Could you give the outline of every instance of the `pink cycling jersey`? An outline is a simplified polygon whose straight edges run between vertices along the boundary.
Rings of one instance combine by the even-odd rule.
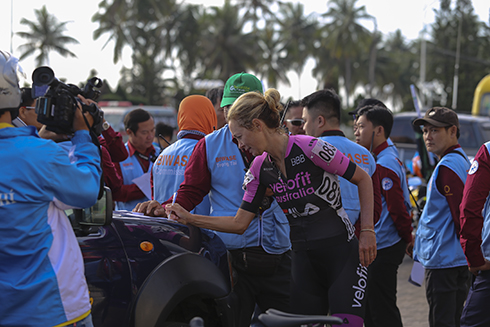
[[[345,156],[332,145],[322,140],[304,135],[295,135],[289,137],[285,160],[286,176],[284,176],[266,153],[256,157],[245,177],[244,184],[245,192],[242,203],[241,208],[251,212],[256,212],[260,206],[263,195],[267,187],[271,188],[277,201],[288,218],[291,228],[291,239],[293,243],[319,240],[339,235],[347,230],[349,240],[354,236],[354,229],[348,218],[346,213],[342,206],[338,175],[350,180],[355,172],[356,166]]]

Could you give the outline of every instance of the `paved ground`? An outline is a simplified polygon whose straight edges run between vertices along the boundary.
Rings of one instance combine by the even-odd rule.
[[[404,327],[428,327],[428,306],[425,295],[425,290],[424,286],[418,287],[408,282],[408,280],[412,267],[413,262],[407,255],[399,268],[398,275],[397,302],[398,306],[401,312]]]

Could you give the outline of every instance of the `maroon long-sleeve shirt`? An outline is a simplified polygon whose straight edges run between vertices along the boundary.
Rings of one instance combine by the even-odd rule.
[[[185,170],[184,177],[184,181],[180,186],[176,199],[177,202],[188,211],[193,210],[211,190],[211,174],[208,168],[207,162],[206,145],[205,138],[202,138],[196,145]],[[164,207],[167,203],[171,203],[172,199],[169,199],[162,204]]]
[[[378,164],[377,167],[379,182],[386,178],[392,181],[393,183],[392,187],[387,190],[380,186],[381,195],[384,197],[387,205],[387,209],[397,231],[399,236],[407,243],[412,242],[412,225],[411,227],[412,220],[407,210],[405,203],[405,199],[399,176],[392,170]],[[377,156],[382,151],[388,147],[388,142],[384,142],[373,151]],[[401,162],[398,163],[402,166]]]
[[[473,164],[468,175],[464,189],[463,196],[460,207],[460,241],[468,263],[469,267],[478,267],[484,264],[485,260],[481,250],[482,236],[482,231],[484,220],[482,215],[482,211],[490,191],[490,154],[484,144],[479,150],[474,159],[478,164]]]
[[[459,207],[461,203],[465,184],[453,170],[445,166],[441,166],[436,180],[436,185],[438,190],[441,194],[445,196],[446,200],[452,216],[452,219],[455,225],[455,230],[459,238],[460,232],[460,211]],[[446,150],[443,156],[452,151],[456,149],[462,147],[458,144],[451,147]]]
[[[106,130],[102,131],[102,134],[105,145],[104,145],[110,154],[113,162],[120,162],[126,160],[128,156],[128,153],[125,146],[123,141],[122,136],[119,132],[114,131],[114,130],[111,126]],[[99,140],[101,139],[99,136]],[[102,141],[101,144],[102,146]]]
[[[113,162],[119,162],[124,160],[128,157],[128,153],[124,144],[120,133],[113,130],[111,126],[108,129],[102,132],[103,137],[99,136],[99,142],[101,146],[101,157],[104,180],[105,185],[110,188],[113,194],[118,194],[119,190],[123,184],[123,179],[121,175],[117,170]]]

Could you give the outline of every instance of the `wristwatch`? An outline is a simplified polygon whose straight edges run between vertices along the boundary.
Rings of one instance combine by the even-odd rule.
[[[104,121],[102,125],[104,131],[106,130],[111,126],[109,122],[108,121]]]

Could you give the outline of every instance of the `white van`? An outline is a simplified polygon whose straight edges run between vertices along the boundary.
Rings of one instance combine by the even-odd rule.
[[[160,122],[162,122],[168,125],[173,127],[176,131],[178,130],[177,121],[177,111],[175,108],[167,106],[150,106],[142,105],[138,106],[132,105],[131,106],[119,107],[100,107],[104,113],[105,120],[109,122],[115,131],[120,132],[123,136],[124,143],[127,141],[127,135],[124,126],[124,118],[126,114],[135,109],[141,108],[149,112],[155,121],[155,125]]]

